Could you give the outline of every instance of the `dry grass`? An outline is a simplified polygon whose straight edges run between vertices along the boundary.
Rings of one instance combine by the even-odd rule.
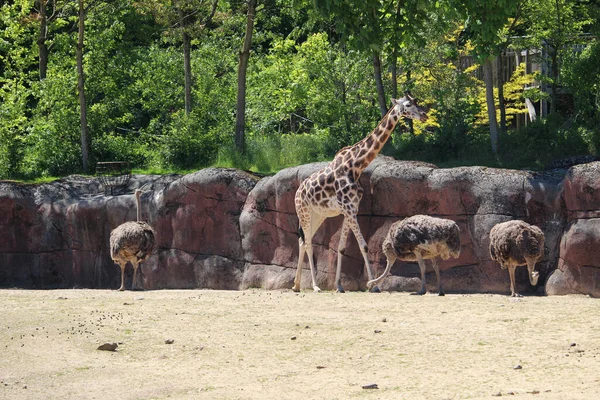
[[[188,398],[193,399],[355,399],[467,399],[493,398],[497,395],[514,399],[593,399],[600,395],[600,323],[597,300],[581,296],[512,298],[495,295],[412,296],[404,293],[301,293],[254,290],[239,292],[174,290],[170,291],[122,292],[99,290],[66,290],[44,291],[0,290],[2,317],[0,321],[0,399],[108,399]],[[95,348],[106,342],[120,342],[117,352],[100,351]],[[377,383],[378,389],[362,389],[363,384]]]

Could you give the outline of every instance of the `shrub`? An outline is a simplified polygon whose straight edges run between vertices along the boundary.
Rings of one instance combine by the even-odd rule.
[[[161,145],[158,151],[163,167],[181,169],[203,168],[210,165],[216,161],[218,152],[218,144],[221,136],[218,128],[213,128],[207,132],[203,126],[199,118],[193,113],[186,115],[182,110],[174,114],[171,122],[166,128],[166,134],[159,139]]]

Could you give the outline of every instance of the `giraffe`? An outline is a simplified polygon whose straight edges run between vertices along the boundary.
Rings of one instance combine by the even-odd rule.
[[[358,242],[365,264],[369,281],[374,280],[367,256],[368,252],[367,244],[361,233],[357,219],[357,215],[363,190],[359,183],[359,178],[364,170],[373,160],[384,146],[401,116],[425,122],[428,118],[425,111],[410,94],[406,93],[404,97],[392,100],[393,105],[374,130],[366,137],[354,145],[342,148],[325,168],[314,173],[300,184],[295,196],[295,206],[299,221],[299,252],[298,265],[293,288],[296,292],[300,291],[302,270],[305,254],[308,256],[313,288],[314,292],[321,292],[316,283],[316,274],[313,259],[312,238],[325,219],[342,214],[344,218],[339,241],[335,284],[337,292],[344,293],[340,280],[342,257],[346,244],[348,233],[352,231]],[[376,286],[370,290],[379,291]]]

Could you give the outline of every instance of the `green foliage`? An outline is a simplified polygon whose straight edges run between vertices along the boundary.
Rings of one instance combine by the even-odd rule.
[[[248,136],[246,144],[247,148],[243,158],[236,151],[232,142],[220,148],[217,166],[226,167],[233,167],[245,170],[250,170],[266,174],[272,174],[283,168],[329,159],[325,155],[326,143],[328,132],[324,131],[307,134],[293,134],[253,135]]]
[[[600,44],[596,42],[585,48],[581,53],[571,53],[566,60],[563,70],[563,79],[566,85],[572,90],[574,102],[577,112],[577,117],[585,124],[592,127],[597,127],[600,116],[600,63],[597,62],[600,58]]]
[[[5,84],[0,92],[0,178],[6,177],[11,178],[19,175],[23,149],[23,141],[26,136],[27,119],[26,114],[26,107],[27,91],[24,87],[13,80],[10,84]]]
[[[569,156],[589,153],[593,144],[590,137],[590,132],[584,128],[578,127],[567,128],[563,127],[564,120],[555,116],[549,119],[534,122],[519,130],[511,132],[501,137],[503,151],[501,155],[506,167],[519,167],[540,168],[555,159]]]
[[[510,17],[514,16],[519,0],[493,0],[485,1],[475,0],[463,1],[451,1],[459,12],[466,17],[465,28],[470,41],[474,47],[473,54],[482,61],[498,53],[498,46],[502,40],[503,27],[508,23]]]
[[[531,86],[539,78],[539,74],[526,74],[525,69],[526,65],[523,63],[516,68],[508,82],[504,82],[504,94],[506,118],[508,125],[512,122],[517,115],[529,113],[525,102],[525,98],[529,98],[533,102],[548,98],[547,94],[540,91],[539,87],[531,87],[524,89],[527,86]],[[486,110],[481,110],[477,116],[477,125],[486,125],[490,122]],[[498,89],[494,87],[494,95],[497,119],[500,120],[500,115],[498,95]],[[485,93],[482,91],[479,95],[479,101],[482,105],[485,101]]]
[[[398,86],[410,90],[430,110],[427,124],[414,122],[414,136],[400,133],[409,129],[400,123],[384,153],[448,165],[481,163],[486,165],[539,166],[562,151],[573,153],[597,153],[600,140],[597,125],[600,115],[599,46],[593,37],[583,52],[570,52],[573,35],[598,27],[599,8],[591,3],[547,0],[521,2],[518,11],[515,0],[479,1],[436,1],[386,2],[371,0],[359,4],[345,0],[269,0],[259,2],[248,74],[246,113],[247,153],[240,157],[233,146],[238,58],[245,29],[244,1],[219,1],[211,18],[213,0],[191,0],[180,4],[185,21],[173,2],[152,1],[146,2],[92,2],[87,9],[84,57],[91,166],[97,161],[126,160],[147,171],[187,171],[214,164],[271,173],[285,167],[331,158],[341,148],[356,142],[372,131],[380,119],[372,61],[373,50],[381,54],[383,83],[387,94],[393,86],[391,65],[398,63]],[[46,41],[49,51],[47,78],[40,82],[38,70],[38,39],[41,20],[33,0],[19,0],[0,5],[0,179],[60,176],[81,171],[80,121],[75,56],[77,37],[76,2],[48,2],[50,16]],[[477,78],[476,65],[468,68],[463,64],[470,54],[482,59],[498,51],[498,45],[535,50],[543,38],[559,50],[560,76],[528,75],[518,69],[504,88],[508,119],[524,111],[523,95],[535,101],[549,95],[535,88],[522,91],[526,83],[560,84],[573,95],[574,112],[570,119],[539,122],[501,137],[504,153],[491,157],[486,140],[483,85]],[[184,113],[184,88],[182,30],[191,36],[192,113]],[[515,32],[529,37],[519,42],[508,38]]]
[[[178,169],[203,168],[210,165],[216,160],[220,138],[218,132],[213,130],[207,132],[202,129],[202,121],[196,113],[185,114],[183,111],[178,111],[172,117],[172,121],[166,130],[165,135],[159,138],[159,144],[158,153],[164,167],[169,166]]]
[[[271,135],[278,133],[305,133],[327,129],[329,133],[325,151],[332,156],[339,148],[359,140],[374,128],[378,121],[377,111],[370,107],[374,98],[374,86],[369,78],[364,76],[364,70],[369,67],[368,59],[353,51],[347,52],[337,46],[330,46],[324,34],[316,34],[308,37],[304,43],[297,45],[292,40],[275,40],[271,54],[256,62],[250,73],[248,96],[248,122],[256,134]]]

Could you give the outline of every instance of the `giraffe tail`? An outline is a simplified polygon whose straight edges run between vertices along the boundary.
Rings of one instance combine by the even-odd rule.
[[[305,240],[305,237],[304,232],[301,226],[299,226],[298,231],[299,236],[301,241],[301,244],[304,244]]]

